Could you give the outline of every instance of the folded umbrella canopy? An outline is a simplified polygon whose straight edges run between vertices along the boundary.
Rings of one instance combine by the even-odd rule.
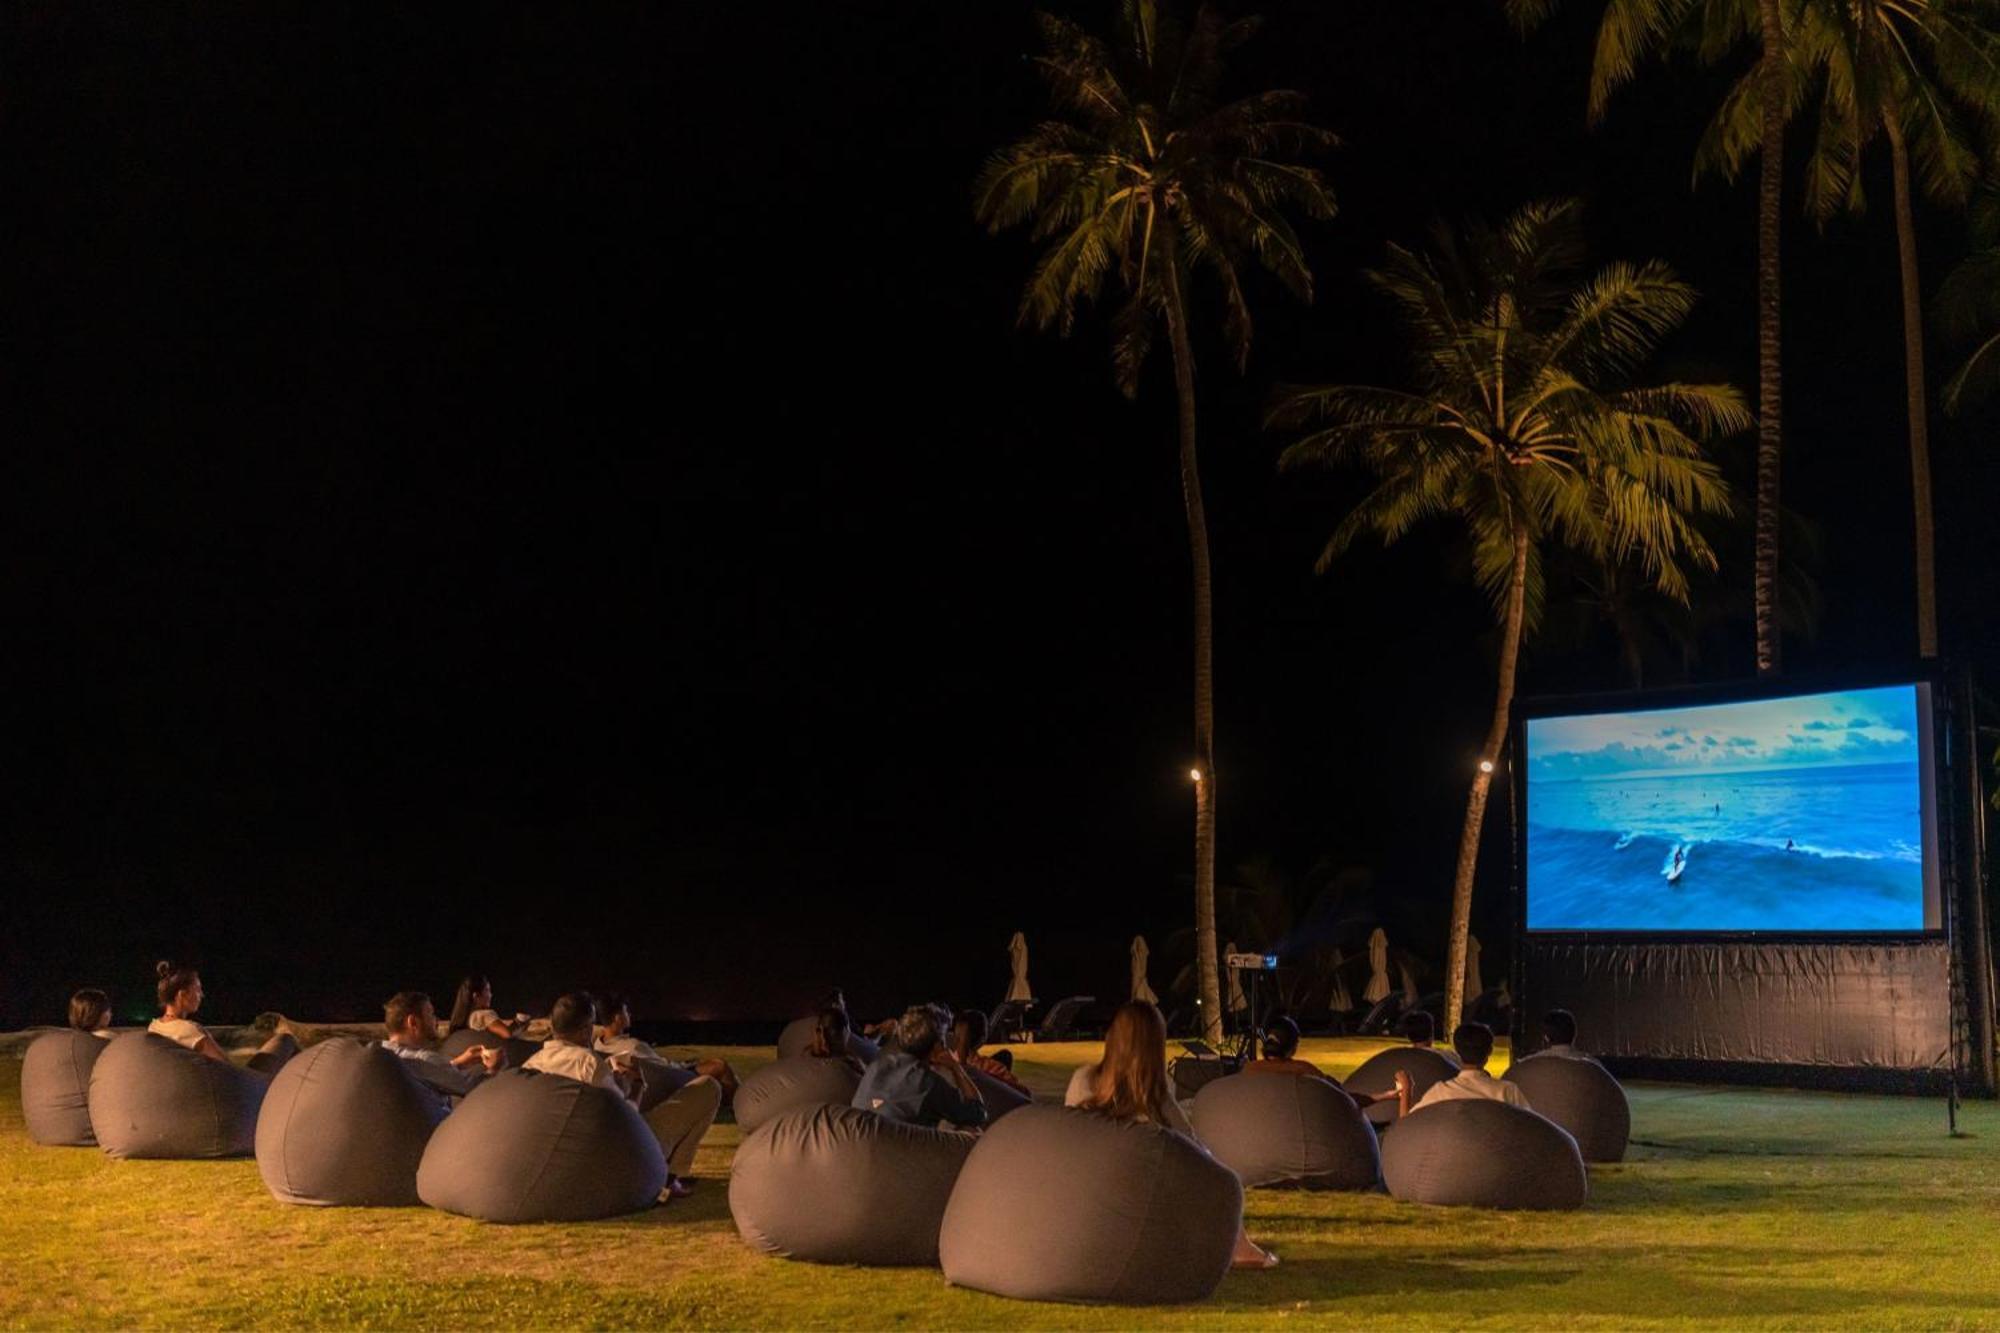
[[[1149,950],[1143,936],[1134,936],[1131,948],[1131,1000],[1157,1004],[1159,999],[1149,984],[1146,974]]]
[[[1028,1002],[1034,998],[1028,980],[1028,949],[1023,932],[1016,931],[1008,946],[1012,971],[1009,987],[1004,998],[1006,1002]]]

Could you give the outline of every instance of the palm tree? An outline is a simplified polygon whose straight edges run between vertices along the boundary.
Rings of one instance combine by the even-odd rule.
[[[1932,658],[1938,651],[1934,546],[1921,288],[1913,209],[1913,180],[1934,205],[1963,208],[1980,176],[1983,148],[2000,138],[2000,53],[1993,38],[2000,7],[1988,0],[1791,0],[1793,39],[1785,110],[1788,116],[1810,98],[1816,133],[1804,183],[1808,215],[1822,224],[1837,211],[1865,208],[1860,167],[1865,150],[1880,137],[1889,149],[1903,312],[1907,415],[1913,491],[1917,617],[1920,654]],[[1759,91],[1745,80],[1726,98],[1697,154],[1697,167],[1734,175],[1757,145],[1750,130],[1762,120]]]
[[[1365,533],[1392,543],[1425,518],[1455,518],[1470,534],[1475,577],[1492,598],[1502,631],[1494,712],[1471,783],[1457,857],[1446,968],[1448,1026],[1461,1016],[1473,878],[1489,787],[1507,735],[1521,642],[1543,605],[1543,548],[1565,546],[1634,566],[1665,595],[1686,598],[1688,564],[1713,568],[1714,556],[1694,520],[1728,510],[1728,490],[1703,444],[1747,426],[1751,418],[1737,390],[1722,384],[1633,385],[1631,375],[1690,312],[1696,293],[1662,263],[1613,263],[1585,277],[1578,204],[1562,201],[1525,206],[1495,231],[1474,225],[1460,237],[1440,227],[1431,255],[1395,247],[1370,282],[1390,299],[1412,345],[1412,384],[1402,389],[1341,385],[1294,390],[1272,410],[1271,423],[1305,430],[1282,456],[1282,467],[1355,463],[1374,475],[1376,485],[1335,528],[1318,560],[1320,571]]]
[[[1643,60],[1663,54],[1678,43],[1691,42],[1705,62],[1720,61],[1743,39],[1755,36],[1760,53],[1751,77],[1757,126],[1756,149],[1759,159],[1758,229],[1758,429],[1753,586],[1756,666],[1760,675],[1776,675],[1781,663],[1779,560],[1781,523],[1780,467],[1782,434],[1781,285],[1782,149],[1792,69],[1782,0],[1607,0],[1598,33],[1589,97],[1591,121],[1601,120],[1613,91],[1633,77]],[[1555,10],[1561,0],[1502,0],[1505,11],[1524,29],[1540,22]]]
[[[1195,877],[1200,990],[1206,1032],[1219,1040],[1222,1020],[1214,919],[1216,773],[1213,731],[1212,595],[1209,547],[1196,449],[1196,405],[1189,288],[1197,271],[1207,271],[1223,302],[1222,332],[1240,371],[1247,359],[1253,328],[1242,283],[1246,266],[1260,266],[1302,301],[1312,297],[1312,276],[1285,209],[1293,205],[1313,218],[1331,218],[1335,203],[1321,174],[1299,159],[1334,146],[1333,136],[1302,121],[1304,97],[1292,91],[1268,91],[1225,102],[1217,98],[1225,56],[1255,32],[1256,20],[1227,21],[1205,6],[1185,28],[1160,13],[1154,0],[1123,0],[1114,41],[1103,41],[1061,18],[1037,15],[1046,50],[1037,62],[1050,87],[1057,115],[989,158],[976,184],[975,212],[992,232],[1023,223],[1042,248],[1019,307],[1022,324],[1070,332],[1079,304],[1094,300],[1108,280],[1123,289],[1124,303],[1115,318],[1114,361],[1121,390],[1133,397],[1158,323],[1167,329],[1178,401],[1179,469],[1193,570]]]

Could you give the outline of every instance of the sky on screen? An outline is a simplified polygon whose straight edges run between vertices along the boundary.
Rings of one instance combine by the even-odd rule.
[[[1918,760],[1916,687],[1898,686],[1685,708],[1529,720],[1527,727],[1528,768],[1533,777],[1549,780],[1596,777],[1884,763],[1912,763]]]

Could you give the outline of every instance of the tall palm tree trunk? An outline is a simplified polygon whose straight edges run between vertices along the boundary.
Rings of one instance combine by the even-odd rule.
[[[1213,741],[1213,654],[1211,562],[1196,447],[1196,403],[1192,354],[1176,261],[1165,262],[1166,315],[1172,347],[1178,404],[1179,460],[1192,569],[1194,666],[1195,847],[1195,912],[1198,992],[1204,1038],[1214,1045],[1222,1042],[1223,1026],[1215,916],[1216,777]]]
[[[1782,396],[1780,318],[1780,241],[1783,150],[1785,53],[1780,0],[1758,0],[1762,50],[1760,95],[1762,126],[1758,214],[1758,344],[1759,390],[1754,573],[1755,655],[1758,675],[1776,675],[1781,667],[1778,585]]]
[[[1893,110],[1883,119],[1891,154],[1903,310],[1905,365],[1911,471],[1913,487],[1917,620],[1920,656],[1931,658],[1938,654],[1935,560],[1920,283],[1907,149],[1901,126]]]
[[[1478,852],[1492,776],[1506,741],[1524,621],[1528,536],[1526,527],[1517,523],[1513,535],[1513,558],[1505,610],[1495,705],[1491,724],[1471,785],[1458,855],[1452,901],[1446,977],[1445,1024],[1448,1032],[1460,1023],[1463,1013],[1471,901]]]

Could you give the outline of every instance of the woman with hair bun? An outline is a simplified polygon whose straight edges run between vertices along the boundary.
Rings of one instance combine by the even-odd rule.
[[[214,1060],[227,1063],[229,1057],[202,1025],[192,1018],[201,1008],[205,995],[199,973],[194,967],[162,960],[156,965],[157,995],[163,1014],[148,1025],[148,1032],[164,1037]],[[272,1076],[299,1048],[297,1040],[288,1032],[281,1032],[270,1037],[248,1063],[249,1069]]]

